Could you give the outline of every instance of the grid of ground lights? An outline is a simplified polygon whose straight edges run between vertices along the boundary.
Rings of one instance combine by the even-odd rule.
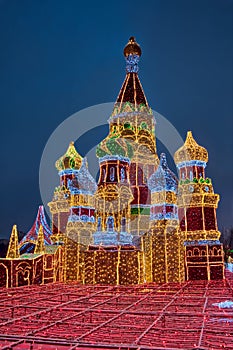
[[[114,349],[186,349],[233,349],[233,274],[227,271],[227,279],[216,281],[190,281],[180,284],[152,284],[129,286],[83,285],[76,283],[68,284],[60,283],[37,286],[27,286],[16,288],[0,290],[0,343],[1,349]]]

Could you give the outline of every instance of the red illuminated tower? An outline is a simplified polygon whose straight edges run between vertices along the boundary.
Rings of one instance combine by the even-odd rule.
[[[150,207],[150,192],[148,188],[147,181],[150,176],[155,170],[158,164],[158,159],[156,151],[155,132],[155,119],[149,106],[142,88],[138,75],[138,64],[141,54],[141,48],[132,36],[124,49],[124,54],[126,61],[126,76],[109,120],[110,128],[110,132],[106,139],[97,147],[97,157],[108,157],[108,161],[112,164],[111,168],[115,167],[114,162],[125,161],[118,156],[128,157],[129,159],[123,167],[129,168],[129,177],[131,189],[133,197],[130,204],[130,223],[129,225],[130,233],[137,237],[149,230]],[[101,173],[102,177],[106,164],[106,159],[104,163],[100,161]],[[116,159],[109,158],[111,154],[119,158]],[[107,174],[103,176],[111,176]]]
[[[184,234],[186,249],[186,267],[187,279],[208,279],[223,278],[224,274],[223,253],[222,246],[219,241],[220,233],[217,226],[216,211],[219,199],[219,195],[215,193],[210,179],[205,177],[205,169],[208,158],[208,154],[206,149],[197,144],[192,135],[191,131],[189,131],[184,145],[175,152],[174,159],[178,169],[180,181],[179,183],[178,210],[181,230]]]

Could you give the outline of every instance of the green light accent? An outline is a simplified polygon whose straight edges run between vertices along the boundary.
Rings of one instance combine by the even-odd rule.
[[[123,147],[118,143],[116,139],[110,139],[108,140],[107,140],[106,144],[109,150],[112,155],[117,155],[122,156],[124,157],[126,152],[125,151]]]
[[[99,158],[106,156],[104,155],[110,154],[105,151],[106,150],[101,149],[100,145],[98,145],[96,151],[96,153],[97,157],[101,157]]]
[[[131,159],[133,156],[133,148],[129,142],[127,141],[126,141],[128,153],[127,151],[128,155],[128,157]]]
[[[124,122],[124,129],[130,129],[131,126],[130,123],[126,122],[125,124]]]
[[[142,122],[141,125],[142,130],[143,129],[147,129],[148,127],[148,126],[146,122]]]
[[[131,208],[131,214],[134,215],[140,215],[138,214],[145,215],[150,215],[150,208]]]

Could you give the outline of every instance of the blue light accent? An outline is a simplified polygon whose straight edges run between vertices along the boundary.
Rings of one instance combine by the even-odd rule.
[[[94,216],[90,216],[90,217],[87,215],[80,215],[82,216],[76,215],[75,214],[70,216],[69,215],[68,222],[86,222],[95,223],[95,219]]]
[[[76,174],[74,175],[78,174],[78,171],[80,170],[68,169],[64,169],[66,170],[62,170],[57,174],[60,176],[69,175]]]
[[[139,55],[133,54],[129,54],[126,58],[126,69],[127,73],[137,73],[139,69],[138,65],[139,59]]]
[[[86,207],[84,208],[86,209],[94,209],[92,210],[96,209],[90,206],[73,206],[70,208],[74,209],[78,209]]]
[[[184,246],[197,245],[221,245],[221,244],[219,240],[202,240],[198,241],[186,241],[184,242]]]
[[[206,166],[206,162],[195,160],[189,160],[191,161],[187,161],[179,163],[176,165],[178,169],[183,168],[181,167],[194,166],[200,166],[205,168]]]
[[[170,220],[178,220],[178,216],[177,213],[170,212],[168,213],[163,213],[151,214],[150,216],[150,220],[161,220],[165,219]]]
[[[77,171],[76,176],[73,180],[69,180],[68,183],[68,187],[72,195],[73,194],[77,194],[94,195],[97,189],[97,185],[94,179],[90,173],[87,167],[87,161],[85,157],[82,162],[82,164],[79,170]]]
[[[118,232],[114,231],[110,232],[107,231],[99,232],[98,231],[93,234],[94,241],[94,245],[108,246],[117,245],[123,246],[126,245],[132,245],[133,235],[130,234],[126,232]]]
[[[130,163],[130,159],[129,158],[117,155],[106,155],[103,157],[99,158],[99,163],[100,163],[111,160],[116,160],[123,161],[129,163]]]
[[[148,181],[148,186],[152,193],[153,192],[164,192],[162,191],[178,193],[177,192],[178,182],[178,180],[176,176],[168,167],[165,154],[163,152],[160,157],[160,164],[157,169],[151,176]]]

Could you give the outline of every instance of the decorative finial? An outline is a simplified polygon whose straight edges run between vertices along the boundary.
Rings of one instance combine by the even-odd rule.
[[[138,71],[138,65],[139,59],[142,53],[140,46],[137,42],[136,43],[135,37],[131,36],[127,44],[124,49],[124,54],[126,61],[126,69],[127,73],[137,73]]]
[[[130,55],[136,55],[140,57],[142,53],[140,46],[136,41],[135,36],[134,38],[133,36],[129,38],[129,42],[127,44],[124,49],[124,56],[127,57]]]

